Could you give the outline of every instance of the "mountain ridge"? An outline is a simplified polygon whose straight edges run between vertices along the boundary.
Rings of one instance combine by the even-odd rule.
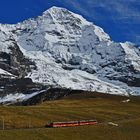
[[[30,78],[35,83],[42,84],[49,87],[49,86],[65,88],[68,88],[76,90],[85,90],[96,91],[106,93],[129,95],[129,94],[138,95],[140,94],[140,50],[136,48],[134,44],[128,42],[124,43],[116,43],[105,33],[103,29],[97,26],[92,23],[87,21],[81,16],[72,12],[71,12],[64,8],[57,7],[53,7],[46,11],[40,16],[34,19],[30,19],[23,22],[13,25],[4,25],[0,24],[0,51],[1,55],[0,68],[7,71],[11,74],[16,78]],[[6,59],[3,57],[7,55]],[[3,56],[3,52],[5,55]]]

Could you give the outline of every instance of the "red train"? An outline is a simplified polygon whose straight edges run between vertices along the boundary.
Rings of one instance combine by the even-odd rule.
[[[51,123],[48,125],[46,126],[55,128],[60,127],[72,127],[76,126],[89,125],[93,125],[99,123],[95,120],[84,120],[80,121],[76,121],[62,122],[55,122]]]

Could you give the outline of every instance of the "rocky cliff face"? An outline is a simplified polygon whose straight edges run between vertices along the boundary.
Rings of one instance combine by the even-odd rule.
[[[35,83],[43,84],[48,87],[70,88],[71,89],[96,91],[105,93],[120,94],[126,95],[131,94],[140,95],[140,49],[133,44],[128,42],[124,43],[116,43],[99,27],[87,21],[81,16],[71,12],[63,8],[53,7],[48,10],[44,12],[42,16],[40,16],[35,19],[30,19],[23,22],[15,25],[0,25],[0,76],[5,78],[5,77],[17,79],[22,78],[30,78]]]

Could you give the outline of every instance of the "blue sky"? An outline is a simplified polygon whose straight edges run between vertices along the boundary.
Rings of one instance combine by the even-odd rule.
[[[127,41],[125,40],[131,41],[137,44],[140,44],[140,0],[1,0],[0,3],[0,23],[16,23],[32,17],[37,17],[35,16],[41,15],[42,12],[46,10],[52,6],[55,6],[64,7],[74,12],[78,13],[82,15],[87,19],[102,27],[112,38],[113,40],[118,41]]]

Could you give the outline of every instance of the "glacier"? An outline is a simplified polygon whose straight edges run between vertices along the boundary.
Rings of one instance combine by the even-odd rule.
[[[104,93],[124,95],[140,95],[140,48],[136,47],[136,45],[130,42],[114,42],[108,34],[104,32],[104,30],[93,23],[89,22],[81,16],[70,11],[64,8],[56,7],[52,7],[46,11],[40,16],[36,18],[29,19],[21,23],[11,25],[7,24],[0,24],[0,52],[7,54],[10,59],[12,55],[12,63],[9,64],[11,70],[5,67],[1,64],[6,63],[4,58],[0,56],[0,75],[7,75],[15,78],[30,78],[34,83],[38,83],[49,87],[53,87],[66,88],[76,90],[80,90],[95,91]]]

